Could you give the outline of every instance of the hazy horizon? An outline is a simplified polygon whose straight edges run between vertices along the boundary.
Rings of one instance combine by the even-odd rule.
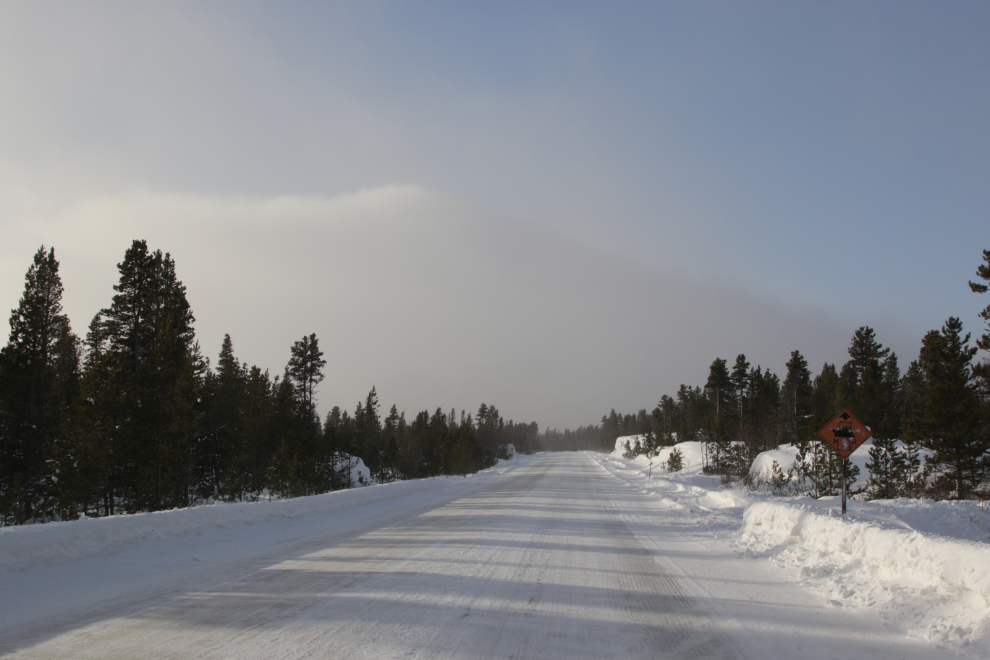
[[[14,2],[0,8],[0,309],[16,307],[33,252],[43,243],[61,260],[67,313],[80,336],[97,310],[110,304],[117,264],[134,238],[172,254],[192,305],[202,353],[215,361],[223,334],[230,333],[238,358],[280,375],[293,341],[315,331],[328,360],[318,409],[352,408],[374,384],[385,407],[474,410],[485,400],[509,418],[559,428],[595,423],[607,411],[649,409],[681,383],[703,386],[711,360],[740,354],[781,376],[791,350],[801,350],[816,373],[825,361],[843,363],[852,333],[865,324],[908,365],[925,332],[958,315],[969,332],[983,332],[977,313],[987,302],[966,287],[990,242],[990,159],[989,10],[982,4],[827,5],[784,3],[603,6],[585,3],[467,7],[454,3],[297,5],[210,3],[46,5]]]

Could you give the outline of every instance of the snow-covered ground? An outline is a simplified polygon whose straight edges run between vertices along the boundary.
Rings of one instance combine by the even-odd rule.
[[[326,515],[381,501],[407,498],[414,494],[435,491],[444,493],[469,484],[474,485],[519,464],[512,461],[500,461],[496,467],[466,478],[448,477],[403,481],[380,485],[369,478],[369,471],[361,459],[357,457],[351,471],[355,485],[361,480],[370,485],[312,496],[241,503],[222,503],[165,511],[95,518],[85,518],[75,521],[0,528],[0,569],[23,570],[34,565],[110,554],[126,547],[150,540],[202,535],[211,531],[283,519],[288,520],[314,515]]]
[[[658,461],[664,461],[672,448],[666,448],[653,462],[651,480],[649,460],[643,455],[631,460],[622,459],[622,446],[628,438],[620,438],[612,454],[596,458],[613,474],[671,506],[682,508],[701,529],[707,527],[714,539],[733,545],[743,557],[780,567],[795,582],[810,586],[825,598],[829,606],[878,613],[885,622],[907,634],[973,657],[990,657],[990,513],[975,502],[937,502],[915,499],[848,501],[848,515],[842,517],[839,498],[775,497],[739,488],[724,489],[717,478],[701,473],[701,443],[682,443],[677,446],[686,459],[684,471],[672,474],[657,470]],[[775,460],[785,472],[793,461],[795,451],[788,447],[760,455],[753,470],[766,472]],[[866,477],[867,446],[852,455],[861,468],[861,480]]]

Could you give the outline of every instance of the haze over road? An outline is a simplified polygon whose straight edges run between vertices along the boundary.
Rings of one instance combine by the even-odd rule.
[[[1,652],[15,658],[756,658],[939,657],[939,650],[885,628],[870,612],[825,608],[823,598],[782,578],[768,563],[742,559],[728,543],[691,529],[691,514],[637,491],[605,471],[590,454],[543,454],[487,481],[451,479],[452,488],[334,513],[142,544],[112,555],[0,574]],[[33,580],[40,604],[13,602],[3,594],[25,593]]]

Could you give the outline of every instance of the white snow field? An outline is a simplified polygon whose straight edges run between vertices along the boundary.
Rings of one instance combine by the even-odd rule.
[[[746,658],[955,658],[958,652],[909,635],[870,608],[836,606],[817,583],[804,581],[794,562],[762,559],[763,547],[778,534],[768,516],[742,521],[746,493],[716,490],[690,466],[680,477],[657,472],[648,481],[642,464],[600,454],[566,453],[522,457],[471,477],[425,480],[378,486],[289,501],[225,506],[0,530],[0,654],[14,658]],[[751,540],[753,526],[769,531]]]

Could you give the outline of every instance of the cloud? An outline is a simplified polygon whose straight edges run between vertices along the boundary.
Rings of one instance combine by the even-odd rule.
[[[711,360],[745,352],[751,361],[780,371],[792,350],[801,348],[816,369],[824,359],[841,360],[852,328],[838,328],[822,313],[805,309],[788,311],[724,283],[700,283],[663,264],[648,264],[575,242],[555,230],[488,213],[416,186],[392,185],[341,196],[226,197],[145,192],[84,198],[60,209],[35,212],[49,220],[20,225],[0,258],[0,299],[15,306],[30,256],[40,243],[55,246],[66,288],[65,305],[77,332],[83,333],[93,313],[111,303],[117,264],[133,238],[146,238],[151,248],[171,252],[197,318],[197,331],[204,353],[215,358],[224,332],[231,334],[239,358],[281,374],[293,341],[315,331],[328,360],[327,375],[318,395],[323,411],[335,404],[350,409],[375,385],[385,406],[394,402],[409,413],[437,407],[473,410],[483,401],[497,405],[507,417],[560,427],[591,423],[612,407],[627,411],[655,405],[662,393],[673,393],[681,382],[703,385]]]

